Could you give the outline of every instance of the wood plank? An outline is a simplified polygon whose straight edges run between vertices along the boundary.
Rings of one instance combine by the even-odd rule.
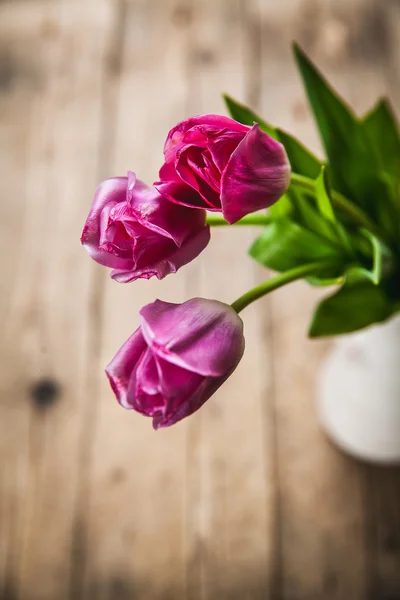
[[[372,557],[366,541],[372,537],[366,526],[368,520],[376,524],[376,513],[366,501],[365,472],[362,466],[342,455],[322,437],[314,406],[316,377],[329,343],[307,341],[306,332],[312,309],[321,293],[297,283],[271,296],[273,329],[274,366],[276,386],[276,418],[278,449],[281,532],[277,579],[276,598],[341,598],[364,599],[371,591],[370,572],[382,569]],[[384,12],[377,3],[355,3],[322,2],[311,4],[300,2],[279,3],[274,10],[260,2],[261,16],[255,16],[256,22],[262,22],[263,53],[261,101],[263,115],[270,121],[286,128],[315,150],[320,152],[320,146],[312,126],[311,117],[290,55],[289,42],[296,38],[334,84],[359,111],[366,111],[375,101],[379,93],[389,91],[385,58],[376,48],[385,41],[373,36],[373,25]],[[395,561],[392,555],[384,577],[391,571],[393,577]]]
[[[20,323],[16,324],[13,317],[17,314],[23,325],[28,324],[32,317],[32,310],[22,314],[13,304],[17,295],[15,272],[21,267],[22,255],[19,249],[23,243],[24,213],[26,200],[24,176],[27,162],[26,133],[30,118],[29,99],[37,82],[26,68],[28,57],[32,47],[32,38],[37,40],[37,22],[32,22],[32,28],[25,32],[27,39],[25,48],[21,49],[16,31],[21,24],[20,15],[15,15],[10,5],[2,3],[0,10],[0,146],[4,149],[0,163],[0,216],[2,225],[0,248],[2,258],[0,285],[0,309],[2,328],[2,344],[0,350],[2,365],[0,384],[0,525],[1,529],[0,544],[0,597],[7,597],[13,594],[18,573],[18,558],[21,540],[20,515],[27,490],[27,455],[30,411],[27,407],[27,396],[26,381],[20,378],[21,352]],[[29,380],[30,365],[25,365]]]
[[[260,305],[244,312],[246,351],[238,370],[190,422],[188,453],[188,511],[187,516],[188,572],[188,597],[205,599],[222,598],[267,598],[270,582],[270,571],[273,560],[275,505],[271,421],[266,419],[271,388],[270,349],[262,315],[266,305]],[[249,49],[251,32],[247,29],[246,12],[249,2],[226,1],[194,3],[194,26],[191,38],[190,87],[190,112],[196,114],[206,112],[227,113],[220,98],[223,90],[237,97],[247,96],[251,90],[252,80],[248,73],[252,57]],[[192,293],[229,302],[254,285],[257,278],[254,267],[245,252],[256,232],[251,228],[214,229],[210,246],[197,263],[198,279],[192,282]]]
[[[157,298],[177,302],[186,300],[185,268],[177,274],[162,281],[138,281],[128,285],[120,285],[110,280],[106,280],[104,301],[101,307],[103,326],[100,363],[97,367],[100,383],[97,397],[99,416],[94,443],[92,467],[90,471],[88,561],[85,577],[85,598],[107,599],[122,598],[183,598],[185,587],[184,519],[185,515],[185,450],[187,427],[184,421],[170,429],[155,432],[149,419],[121,408],[117,403],[102,371],[119,347],[138,325],[138,309]],[[161,3],[155,0],[143,2],[137,0],[125,4],[121,72],[117,82],[117,112],[115,126],[115,144],[105,175],[125,174],[128,169],[135,170],[140,178],[150,184],[156,179],[162,159],[162,149],[168,130],[185,115],[187,88],[185,64],[185,47],[188,34],[187,23],[189,16],[178,2],[170,0]]]
[[[400,468],[383,468],[368,466],[365,470],[365,505],[367,510],[366,529],[366,547],[368,555],[368,570],[367,575],[369,598],[398,598],[400,590]]]
[[[11,63],[15,67],[15,88],[12,92],[14,127],[24,126],[25,139],[20,135],[21,161],[10,174],[8,197],[17,199],[15,207],[9,214],[9,226],[14,238],[16,268],[9,272],[10,298],[7,316],[6,372],[3,378],[1,416],[2,464],[6,463],[6,483],[2,488],[2,499],[8,514],[2,515],[12,535],[6,547],[8,555],[5,592],[7,597],[44,600],[69,598],[73,540],[72,526],[78,494],[79,458],[87,408],[92,400],[88,386],[90,331],[90,261],[85,258],[78,242],[86,211],[85,200],[91,193],[97,177],[103,59],[110,20],[110,3],[102,0],[96,6],[40,1],[2,4],[1,28],[10,43]],[[18,205],[18,195],[26,204],[24,220]]]
[[[87,577],[88,590],[102,598],[111,596],[116,587],[127,595],[146,586],[146,597],[163,597],[171,588],[176,598],[185,584],[185,559],[188,563],[186,590],[190,597],[198,593],[197,584],[214,598],[222,590],[229,592],[244,572],[253,589],[264,589],[268,550],[265,532],[268,528],[265,462],[257,460],[264,450],[263,430],[260,421],[260,389],[251,400],[250,409],[242,407],[242,392],[228,384],[220,401],[219,417],[211,416],[210,426],[216,431],[214,438],[201,426],[202,412],[171,430],[154,434],[142,417],[124,413],[110,401],[110,391],[104,382],[102,410],[94,456],[91,515],[102,515],[101,524],[94,520],[91,525],[90,560]],[[222,32],[237,43],[237,33],[241,34],[238,8],[231,17],[226,3],[220,12],[209,5],[196,8],[194,16],[186,6],[170,3],[158,16],[164,30],[163,34],[158,30],[154,15],[155,4],[129,3],[126,21],[126,37],[122,77],[117,156],[115,162],[120,171],[134,164],[141,176],[151,182],[158,166],[162,139],[169,127],[189,113],[223,108],[219,97],[222,82],[237,86],[238,67],[222,44],[219,38]],[[156,289],[165,298],[180,300],[199,292],[195,281],[199,273],[205,273],[204,261],[211,258],[208,250],[203,260],[161,283],[137,282],[130,290],[108,285],[104,311],[109,316],[117,305],[119,318],[114,314],[113,327],[107,328],[104,343],[104,363],[127,336],[127,329],[133,328],[137,322],[136,312],[140,305],[153,299]],[[250,428],[255,427],[257,433],[238,448],[239,463],[227,462],[225,436],[230,432],[232,447],[246,417]],[[240,240],[248,244],[249,231],[218,243],[214,253],[222,269]],[[184,45],[189,34],[192,41],[191,73],[194,67],[200,76],[189,79],[191,97],[188,102]],[[172,31],[174,40],[155,66],[150,50]],[[227,287],[221,284],[218,268],[212,285],[201,285],[201,293],[211,296],[226,295]],[[254,493],[245,502],[240,498],[233,502],[243,476]],[[118,429],[118,441],[106,455],[101,450],[108,431]],[[196,452],[206,453],[205,474],[197,470]],[[119,510],[121,495],[131,498],[131,514]],[[235,293],[240,293],[253,277],[250,269],[250,278],[237,279]],[[121,465],[125,473],[116,486],[109,485],[112,473],[121,472]],[[108,579],[107,585],[93,592],[94,582],[101,577]],[[204,476],[211,479],[211,505],[203,482]],[[164,109],[161,114],[157,89],[164,89]],[[185,499],[187,506],[187,534],[183,541]],[[225,542],[212,534],[215,525],[224,535]],[[251,366],[257,348],[254,344],[253,354],[247,353],[247,364]],[[167,465],[162,461],[167,443],[170,457]],[[132,458],[129,472],[124,465],[128,452]],[[208,86],[215,81],[213,96],[207,94],[206,81]],[[248,325],[250,341],[258,325]],[[134,136],[125,126],[130,119],[134,128]],[[233,407],[232,412],[224,407],[224,396]],[[210,556],[218,558],[219,576]],[[237,519],[246,524],[246,529],[236,528]],[[258,364],[256,360],[251,373],[257,378]],[[203,430],[197,444],[194,439],[200,426]],[[168,545],[154,542],[161,537],[168,540]],[[188,477],[186,497],[183,493],[186,473]],[[217,68],[212,55],[214,50],[218,52]],[[198,546],[204,547],[202,558],[198,558]],[[162,486],[166,477],[170,483],[167,490]],[[157,507],[161,493],[164,509]],[[147,31],[147,46],[140,36]],[[187,465],[185,459],[187,442],[189,455]],[[157,582],[150,574],[157,569]],[[232,423],[223,423],[230,413]],[[143,468],[143,451],[148,459]],[[202,27],[198,30],[200,18],[204,19]],[[229,27],[222,27],[227,17]],[[141,114],[141,122],[134,117]],[[146,154],[142,149],[146,140]],[[233,34],[228,33],[233,23]]]
[[[368,467],[365,471],[365,503],[367,512],[366,535],[369,565],[368,574],[369,593],[371,598],[395,598],[400,596],[400,468],[390,468]],[[381,35],[384,42],[380,71],[384,73],[386,86],[386,91],[389,95],[393,105],[397,110],[397,115],[400,119],[398,108],[400,97],[400,5],[393,3],[388,3],[385,11],[379,12],[379,4],[372,2],[370,8],[370,18],[377,14],[381,14]]]
[[[1,256],[0,305],[3,326],[2,369],[0,387],[0,598],[16,600],[203,599],[362,600],[400,596],[400,470],[366,467],[340,454],[321,434],[314,407],[315,379],[330,342],[309,342],[305,336],[311,310],[322,292],[298,283],[244,310],[247,350],[237,372],[197,414],[173,428],[154,433],[150,421],[117,406],[101,369],[136,326],[138,308],[157,297],[175,302],[199,295],[230,301],[267,274],[243,254],[256,230],[215,230],[210,246],[196,262],[165,280],[118,285],[83,253],[77,240],[98,180],[133,169],[149,184],[156,178],[166,131],[180,119],[198,112],[225,112],[219,93],[223,91],[250,103],[271,121],[292,131],[318,152],[320,147],[288,46],[296,37],[343,94],[363,113],[383,91],[397,101],[400,97],[398,4],[373,0],[282,0],[277,4],[260,0],[102,0],[92,1],[51,0],[0,1],[0,146],[6,149],[0,167]]]

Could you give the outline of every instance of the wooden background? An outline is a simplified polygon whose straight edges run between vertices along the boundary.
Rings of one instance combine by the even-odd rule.
[[[230,301],[266,275],[244,253],[256,229],[216,230],[208,248],[196,262],[165,280],[119,285],[81,249],[78,239],[98,181],[134,169],[148,184],[156,179],[166,133],[179,119],[202,112],[223,112],[222,90],[250,104],[271,122],[289,130],[319,152],[319,143],[290,52],[290,40],[297,39],[358,111],[366,111],[381,93],[389,94],[395,106],[400,102],[400,3],[395,0],[4,0],[0,1],[0,227],[2,344],[0,351],[0,600],[362,600],[398,600],[400,596],[400,470],[366,466],[341,455],[321,434],[314,409],[315,378],[330,343],[307,341],[305,333],[317,292],[300,283],[280,291],[244,311],[247,345],[245,357],[232,378],[200,412],[171,429],[153,432],[150,420],[119,408],[108,386],[102,368],[137,325],[137,309],[156,297],[177,302],[199,295]]]

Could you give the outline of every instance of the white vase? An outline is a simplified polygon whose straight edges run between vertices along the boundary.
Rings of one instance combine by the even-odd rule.
[[[328,435],[341,449],[355,457],[367,461],[385,464],[400,463],[400,318],[397,317],[382,325],[378,325],[345,337],[338,338],[333,349],[323,365],[318,382],[318,407],[321,424]]]

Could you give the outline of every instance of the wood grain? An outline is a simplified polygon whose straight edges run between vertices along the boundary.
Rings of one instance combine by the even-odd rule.
[[[321,434],[314,406],[314,390],[319,367],[331,343],[307,341],[306,333],[312,307],[325,292],[298,283],[245,310],[246,354],[236,372],[201,411],[171,429],[153,432],[151,421],[117,406],[102,369],[138,324],[138,308],[157,297],[177,303],[197,295],[229,301],[268,275],[244,254],[257,230],[248,228],[216,229],[209,247],[194,263],[162,282],[142,281],[123,286],[111,281],[106,270],[91,262],[79,245],[80,232],[97,182],[132,168],[149,185],[156,179],[166,133],[176,122],[192,114],[225,111],[219,94],[224,91],[250,104],[268,120],[290,130],[318,153],[321,148],[290,52],[290,42],[296,38],[358,112],[364,113],[380,94],[388,94],[396,105],[400,100],[399,5],[395,0],[280,0],[40,0],[0,1],[0,219],[2,345],[0,387],[0,600],[265,600],[394,600],[400,597],[400,471],[359,464],[338,452]]]
[[[246,353],[235,374],[189,425],[188,468],[188,594],[189,598],[221,598],[264,597],[268,592],[274,546],[274,488],[270,425],[263,420],[268,404],[270,350],[263,325],[262,306],[245,316]],[[210,1],[194,4],[194,29],[191,38],[190,58],[191,114],[224,111],[220,96],[221,89],[237,97],[247,96],[248,88],[246,73],[250,62],[247,48],[249,37],[245,20],[245,2],[216,2]],[[191,294],[217,298],[230,302],[257,281],[255,270],[245,253],[255,232],[245,228],[234,233],[222,229],[214,232],[210,247],[197,263],[198,277]]]
[[[185,587],[184,520],[185,508],[185,453],[187,429],[185,422],[170,430],[153,431],[150,420],[125,411],[112,399],[106,379],[102,375],[97,397],[98,419],[93,447],[89,494],[87,563],[84,598],[110,599],[116,597],[176,598],[183,597]],[[121,55],[121,71],[116,80],[115,143],[107,167],[108,175],[134,169],[143,180],[150,184],[156,179],[162,155],[163,141],[170,127],[182,117],[187,99],[187,88],[183,47],[188,33],[176,11],[176,2],[132,2],[123,7]],[[108,325],[102,331],[100,358],[97,368],[99,373],[124,341],[138,325],[137,311],[156,297],[172,301],[183,301],[185,297],[185,275],[183,271],[176,276],[163,281],[141,281],[129,286],[119,286],[107,278],[101,308],[102,321]]]
[[[275,593],[277,598],[351,598],[355,599],[391,597],[397,585],[393,573],[400,570],[397,551],[384,558],[372,537],[370,515],[377,510],[371,503],[371,495],[363,468],[331,447],[320,433],[314,405],[315,383],[319,366],[329,345],[323,342],[308,342],[305,337],[312,309],[318,298],[317,292],[300,283],[279,291],[271,297],[272,310],[276,416],[277,454],[279,477],[280,535],[279,574]],[[385,53],[376,51],[387,41],[373,36],[378,7],[372,3],[337,4],[327,2],[313,5],[303,4],[292,16],[278,11],[273,19],[267,10],[262,21],[263,32],[261,106],[268,120],[281,123],[317,152],[322,152],[312,128],[312,121],[288,51],[290,39],[296,39],[310,55],[317,57],[319,65],[342,94],[349,99],[358,112],[365,112],[374,104],[379,94],[389,93],[397,85],[386,76],[396,47],[386,48]],[[397,471],[392,470],[388,478],[392,483],[391,492],[386,484],[383,492],[373,489],[382,502],[399,502],[400,491],[396,485]],[[288,98],[283,111],[272,90]],[[370,485],[381,477],[379,469],[371,468]],[[395,518],[391,521],[392,533],[397,540],[398,524]],[[268,34],[278,30],[279,40]],[[371,521],[376,525],[377,513]],[[357,86],[353,85],[357,72]]]
[[[1,438],[6,444],[2,454],[2,464],[6,469],[6,514],[2,520],[13,534],[10,541],[4,596],[30,599],[68,598],[71,579],[71,558],[74,516],[79,476],[81,442],[84,431],[86,406],[91,400],[88,392],[87,379],[91,363],[89,350],[91,331],[90,297],[92,270],[83,257],[78,241],[86,210],[86,198],[91,195],[98,179],[98,155],[100,128],[100,104],[103,70],[103,57],[109,21],[109,5],[101,1],[94,12],[90,7],[46,2],[2,4],[1,22],[14,80],[10,82],[11,92],[9,115],[14,115],[13,128],[24,127],[25,138],[20,138],[20,148],[11,140],[22,159],[15,172],[4,173],[10,187],[2,207],[13,206],[12,220],[13,244],[7,251],[17,263],[9,279],[10,301],[6,321],[5,369],[2,380],[5,389],[2,395]],[[87,36],[88,26],[94,34]]]

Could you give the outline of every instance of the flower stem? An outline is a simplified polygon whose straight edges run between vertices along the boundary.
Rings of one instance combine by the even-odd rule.
[[[256,300],[281,287],[291,282],[305,277],[311,275],[316,274],[326,267],[333,266],[333,260],[328,261],[320,261],[298,266],[279,274],[267,280],[248,291],[232,303],[232,308],[238,313],[240,312],[250,304]]]
[[[330,192],[332,200],[336,207],[346,214],[360,226],[365,228],[379,237],[381,236],[375,225],[364,212],[364,211],[357,206],[343,195],[332,188]],[[296,173],[291,173],[291,183],[315,193],[316,186],[314,180]]]
[[[264,226],[270,223],[271,221],[270,217],[264,214],[253,214],[255,213],[244,216],[241,220],[237,221],[234,225],[247,226],[249,225]],[[215,226],[227,226],[230,224],[221,216],[217,215],[213,215],[208,214],[206,221],[208,225]]]

